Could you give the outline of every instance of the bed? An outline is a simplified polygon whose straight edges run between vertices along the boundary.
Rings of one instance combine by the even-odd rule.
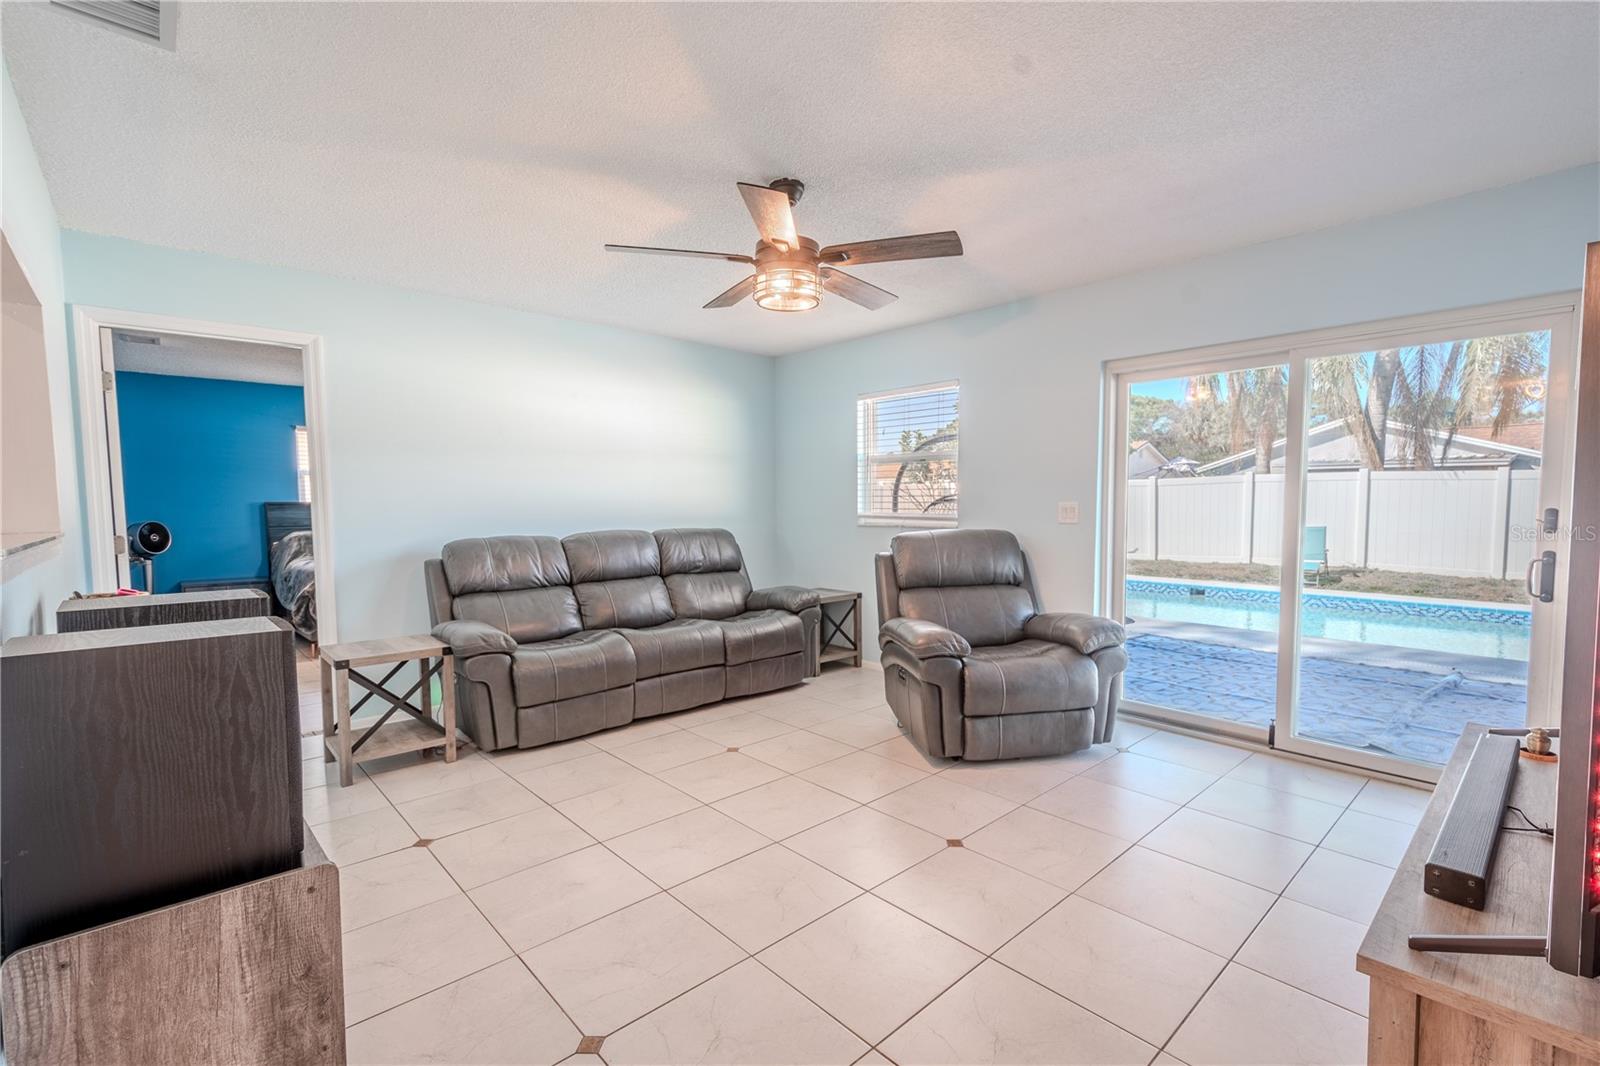
[[[263,506],[270,579],[277,610],[284,615],[298,634],[313,644],[317,643],[317,617],[315,597],[315,567],[309,504],[300,502],[265,502]]]

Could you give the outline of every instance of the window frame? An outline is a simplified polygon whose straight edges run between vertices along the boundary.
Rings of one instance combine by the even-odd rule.
[[[954,514],[933,516],[870,511],[866,509],[871,492],[870,469],[880,462],[904,462],[918,453],[894,452],[871,452],[867,444],[876,437],[875,413],[877,402],[904,397],[955,390],[959,418],[960,379],[951,379],[861,394],[856,397],[856,521],[858,526],[875,526],[901,528],[956,528],[960,519],[960,432],[950,452],[939,452],[955,466],[956,497]]]

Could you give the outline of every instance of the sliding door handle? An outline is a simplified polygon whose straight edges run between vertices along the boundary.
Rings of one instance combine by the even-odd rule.
[[[1555,551],[1546,551],[1530,560],[1526,577],[1527,592],[1530,597],[1544,603],[1552,602],[1554,598],[1556,555]]]

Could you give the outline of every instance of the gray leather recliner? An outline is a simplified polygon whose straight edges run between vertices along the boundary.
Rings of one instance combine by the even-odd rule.
[[[456,654],[457,723],[481,749],[526,748],[570,739],[642,718],[790,686],[818,673],[820,617],[816,591],[792,586],[753,590],[733,534],[720,529],[604,530],[565,537],[509,536],[452,541],[424,568],[433,633]]]
[[[1092,615],[1041,612],[1024,553],[1014,535],[1002,530],[937,530],[903,533],[892,538],[890,551],[876,555],[876,579],[880,625],[879,639],[887,699],[903,729],[930,756],[985,760],[1063,754],[1111,740],[1127,661],[1122,624]]]

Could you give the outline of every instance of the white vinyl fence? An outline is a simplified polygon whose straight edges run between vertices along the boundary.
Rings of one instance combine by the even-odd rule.
[[[1500,470],[1311,472],[1308,476],[1304,525],[1326,527],[1330,565],[1464,576],[1518,577],[1534,554],[1538,504],[1538,470]],[[1285,475],[1246,473],[1226,476],[1129,480],[1127,484],[1127,546],[1129,559],[1279,564]]]

